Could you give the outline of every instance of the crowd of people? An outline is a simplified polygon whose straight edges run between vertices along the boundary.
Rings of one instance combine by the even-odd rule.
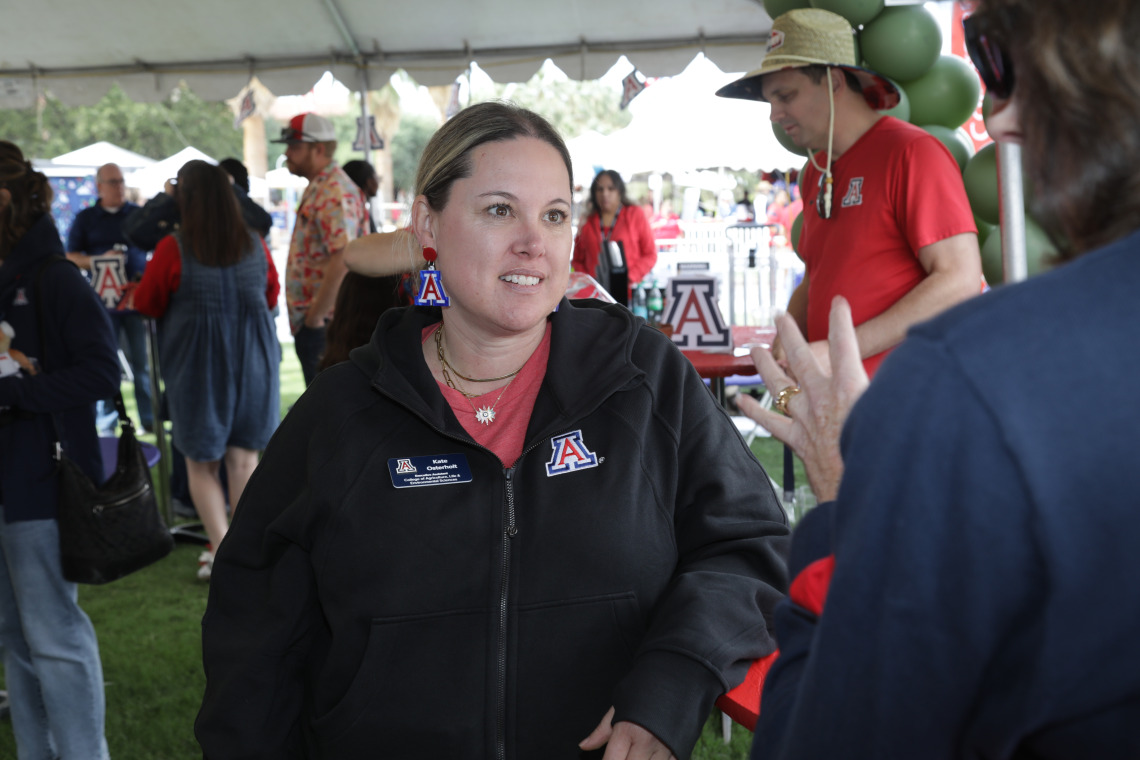
[[[211,540],[200,573],[211,580],[202,638],[207,689],[193,730],[207,757],[603,757],[607,760],[689,757],[712,706],[730,691],[757,710],[753,758],[1130,758],[1140,756],[1140,675],[1129,654],[1140,625],[1132,598],[1131,437],[1138,421],[1129,381],[1140,368],[1128,336],[1140,316],[1139,160],[1140,10],[1129,1],[979,0],[965,22],[966,45],[994,103],[986,125],[997,142],[1021,144],[1035,209],[1063,253],[1056,271],[982,295],[976,229],[953,157],[934,137],[879,112],[899,102],[895,83],[858,64],[852,27],[841,16],[812,7],[779,15],[761,65],[718,94],[770,103],[771,117],[810,157],[801,188],[766,188],[746,201],[786,237],[801,213],[799,251],[808,269],[769,348],[752,350],[774,408],[740,396],[736,404],[800,456],[819,504],[792,529],[769,478],[693,368],[667,337],[619,305],[565,299],[570,267],[594,273],[610,242],[620,242],[632,285],[655,265],[653,218],[629,198],[620,173],[599,172],[575,235],[572,166],[563,138],[542,116],[502,101],[463,108],[432,136],[419,165],[408,228],[380,234],[369,223],[376,173],[363,161],[338,166],[333,125],[315,113],[296,116],[282,131],[289,170],[307,179],[281,284],[241,162],[188,162],[160,196],[139,209],[126,202],[118,166],[98,170],[98,202],[78,218],[65,246],[50,216],[51,187],[14,144],[0,141],[0,415],[0,644],[20,760],[108,758],[102,676],[96,633],[59,568],[53,442],[100,481],[99,414],[120,383],[120,348],[137,377],[148,375],[126,316],[155,317],[168,410],[135,382],[144,427],[171,420],[193,502]],[[283,421],[278,420],[280,350],[272,319],[281,290],[308,388]],[[98,295],[109,252],[126,297],[113,305]]]

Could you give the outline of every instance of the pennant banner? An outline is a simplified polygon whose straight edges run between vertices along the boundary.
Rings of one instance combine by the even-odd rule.
[[[625,110],[633,99],[645,89],[645,83],[639,79],[636,67],[622,80],[623,88],[623,94],[620,106],[620,110]]]

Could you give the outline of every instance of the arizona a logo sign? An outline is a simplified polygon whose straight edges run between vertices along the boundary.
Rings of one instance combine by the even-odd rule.
[[[668,304],[665,321],[673,327],[672,339],[679,348],[732,351],[731,329],[725,325],[718,306],[716,296],[716,280],[712,277],[690,275],[683,278],[672,278],[668,284]]]
[[[94,256],[91,260],[93,271],[93,285],[99,298],[103,301],[105,308],[114,309],[121,300],[126,281],[124,269],[124,257],[116,253]]]

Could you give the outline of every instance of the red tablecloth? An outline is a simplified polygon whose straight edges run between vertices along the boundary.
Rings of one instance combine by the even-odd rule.
[[[750,349],[755,346],[770,346],[776,332],[774,327],[732,326],[734,349],[732,353],[709,353],[693,350],[682,351],[703,378],[722,378],[734,375],[754,376],[758,373],[750,355]]]

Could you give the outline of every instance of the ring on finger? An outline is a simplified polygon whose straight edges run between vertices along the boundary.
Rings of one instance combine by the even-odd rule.
[[[787,405],[793,395],[800,393],[801,389],[797,386],[791,385],[780,390],[776,396],[773,406],[780,414],[788,415]]]

